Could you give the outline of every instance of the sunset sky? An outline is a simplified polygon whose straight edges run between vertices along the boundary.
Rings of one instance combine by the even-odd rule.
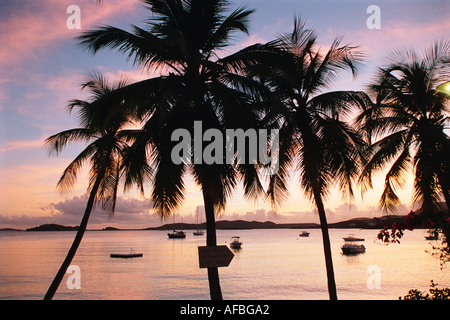
[[[126,73],[138,80],[155,75],[142,73],[116,51],[104,50],[94,56],[79,46],[74,38],[85,30],[101,25],[111,25],[129,30],[130,23],[143,27],[147,11],[139,0],[103,0],[101,5],[94,0],[2,0],[0,7],[0,227],[26,228],[45,223],[78,225],[86,203],[84,195],[87,186],[86,171],[81,174],[74,191],[62,195],[54,188],[63,170],[82,148],[83,144],[70,146],[59,157],[49,156],[43,145],[44,140],[52,134],[77,126],[76,116],[68,114],[66,107],[68,100],[87,97],[80,89],[83,73],[96,68],[113,80]],[[343,35],[343,42],[358,46],[366,55],[364,70],[355,81],[350,74],[346,74],[330,89],[362,90],[390,51],[412,47],[420,51],[439,40],[448,39],[450,27],[450,2],[446,0],[384,0],[380,1],[346,0],[233,0],[232,9],[244,4],[257,10],[251,17],[250,35],[236,35],[235,42],[227,51],[231,53],[253,43],[270,41],[278,34],[292,30],[294,14],[305,18],[309,27],[315,28],[319,35],[318,40],[324,47],[328,47],[336,36]],[[238,187],[221,219],[271,220],[279,223],[290,222],[319,222],[309,200],[304,199],[294,175],[291,180],[291,196],[283,207],[274,212],[269,203],[262,200],[254,203],[244,199]],[[100,211],[94,211],[88,228],[109,226],[142,228],[162,224],[160,218],[152,213],[148,185],[145,200],[133,192],[120,195],[114,217],[108,217]],[[333,222],[360,216],[381,216],[377,205],[383,183],[381,174],[374,181],[375,189],[361,198],[358,191],[350,208],[338,193],[332,193],[326,203],[329,220]],[[202,205],[201,191],[188,176],[186,182],[186,201],[179,211],[184,222],[194,222],[195,208]],[[373,3],[381,8],[381,29],[369,30],[365,24],[370,15],[365,11]],[[71,14],[66,11],[70,5],[77,5],[81,10],[81,30],[69,29],[66,23]],[[398,213],[407,213],[411,208],[411,178],[400,192],[402,204]]]

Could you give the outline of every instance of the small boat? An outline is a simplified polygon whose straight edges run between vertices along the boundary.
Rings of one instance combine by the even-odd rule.
[[[114,253],[110,254],[110,257],[113,258],[128,258],[143,257],[143,254],[141,253],[135,253],[133,249],[132,248],[130,253]]]
[[[200,236],[204,235],[204,231],[202,230],[197,229],[197,230],[193,232],[193,235],[196,236]],[[196,214],[196,222],[198,228],[198,223],[199,207],[197,207]],[[201,217],[201,214],[200,215]]]
[[[168,234],[169,239],[179,239],[186,238],[186,233],[182,231],[176,231],[174,228],[173,231],[174,232]],[[175,227],[175,219],[174,221],[175,215],[173,215],[173,228]]]
[[[299,235],[299,237],[309,237],[310,233],[306,231],[302,231]]]
[[[353,254],[364,253],[366,249],[364,245],[360,244],[348,243],[348,242],[341,246],[342,253],[345,254]]]
[[[365,240],[366,239],[356,237],[352,234],[348,236],[343,238],[345,242],[344,241],[344,245],[341,246],[342,253],[345,254],[353,254],[364,253],[366,249],[365,246],[361,244],[357,244],[356,242],[360,242]]]
[[[236,236],[234,236],[231,238],[232,240],[230,243],[230,247],[233,249],[240,249],[242,244],[242,242],[240,242],[240,237]]]
[[[365,239],[363,238],[358,238],[356,237],[352,234],[349,235],[349,236],[342,238],[345,240],[343,241],[350,242],[356,242],[365,241]]]
[[[168,237],[171,239],[182,238],[186,238],[186,233],[182,231],[176,231],[174,229],[172,233],[168,233]]]

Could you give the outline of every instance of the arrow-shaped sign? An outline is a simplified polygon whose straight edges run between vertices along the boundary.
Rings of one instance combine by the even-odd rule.
[[[218,267],[227,267],[233,259],[234,255],[226,245],[222,245],[218,246],[198,246],[199,262],[199,268]]]

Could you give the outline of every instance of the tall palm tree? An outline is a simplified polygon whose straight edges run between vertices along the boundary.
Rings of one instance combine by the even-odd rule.
[[[58,189],[62,192],[68,192],[76,182],[79,171],[86,162],[90,162],[89,183],[87,191],[89,195],[85,211],[75,237],[65,259],[50,286],[44,298],[46,300],[52,299],[67,269],[76,253],[87,226],[90,215],[97,202],[101,202],[102,208],[110,213],[114,212],[119,181],[122,171],[122,162],[128,147],[127,143],[134,135],[136,130],[121,130],[128,121],[128,116],[124,111],[130,108],[122,107],[122,101],[114,97],[109,99],[108,95],[114,90],[130,84],[125,78],[116,84],[111,84],[100,74],[95,72],[88,74],[87,81],[81,87],[90,89],[91,95],[90,100],[72,100],[69,105],[70,110],[77,109],[81,127],[60,132],[46,139],[45,143],[50,152],[58,154],[66,147],[68,143],[85,141],[89,144],[65,169],[57,185]]]
[[[254,75],[267,84],[280,99],[280,104],[273,104],[267,116],[272,125],[280,127],[279,162],[279,171],[270,177],[267,195],[275,205],[281,204],[288,194],[286,179],[291,169],[300,172],[300,184],[305,193],[313,202],[318,212],[321,227],[328,283],[329,298],[335,300],[337,295],[324,200],[335,183],[350,199],[353,195],[352,184],[358,173],[358,167],[363,155],[362,151],[364,144],[362,137],[344,120],[350,120],[350,112],[353,107],[360,107],[368,103],[369,99],[363,92],[343,91],[326,91],[342,70],[351,70],[354,76],[362,56],[353,47],[346,45],[340,46],[341,38],[337,38],[326,52],[318,48],[315,31],[305,28],[305,22],[300,19],[295,19],[293,32],[280,37],[277,41],[283,50],[279,54],[278,62],[270,66],[260,65]]]
[[[444,93],[436,91],[437,87],[448,80],[450,75],[450,40],[435,43],[432,47],[420,54],[412,50],[393,52],[389,57],[387,66],[379,69],[369,88],[370,93],[376,103],[361,113],[358,119],[362,127],[373,139],[370,149],[370,158],[362,171],[361,182],[370,188],[373,173],[390,167],[386,174],[384,188],[380,201],[382,208],[387,211],[394,211],[400,201],[396,190],[404,184],[406,175],[412,170],[414,175],[413,200],[425,211],[432,212],[436,210],[442,194],[449,209],[450,207],[450,138],[444,129],[448,129],[449,117],[449,105],[450,97]]]
[[[241,7],[229,12],[229,2],[225,0],[143,0],[151,15],[145,29],[132,25],[132,32],[109,26],[101,27],[84,33],[80,38],[82,44],[94,52],[104,48],[118,49],[138,66],[146,69],[161,70],[161,76],[145,80],[132,86],[127,98],[140,97],[139,107],[134,112],[143,123],[141,134],[132,147],[146,155],[154,170],[152,198],[155,207],[163,218],[171,215],[184,199],[184,175],[191,172],[202,191],[206,213],[207,246],[216,246],[215,214],[224,209],[227,201],[239,179],[243,178],[246,195],[253,196],[262,191],[255,166],[226,164],[208,164],[201,162],[198,156],[204,149],[194,151],[192,158],[179,164],[172,161],[171,152],[178,142],[172,140],[173,131],[184,127],[194,138],[194,122],[201,121],[202,133],[211,128],[217,129],[224,133],[227,128],[254,128],[259,118],[259,113],[251,106],[256,96],[264,91],[257,83],[244,76],[239,70],[244,54],[238,53],[219,59],[220,51],[229,45],[234,31],[248,33],[248,17],[254,11]],[[222,299],[217,267],[208,269],[211,299]]]

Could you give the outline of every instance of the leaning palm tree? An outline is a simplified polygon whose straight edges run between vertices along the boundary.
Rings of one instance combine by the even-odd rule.
[[[145,29],[132,25],[132,33],[109,25],[84,33],[80,38],[81,44],[95,53],[104,48],[117,49],[144,70],[161,70],[161,75],[132,85],[127,97],[131,99],[141,97],[134,115],[143,122],[141,134],[132,146],[136,151],[148,158],[148,162],[154,169],[152,198],[154,206],[162,217],[169,217],[183,203],[185,190],[184,176],[191,172],[202,191],[206,213],[207,246],[216,246],[215,214],[224,209],[227,201],[239,179],[243,177],[246,194],[252,197],[263,190],[258,178],[256,166],[230,164],[225,161],[221,163],[206,163],[200,159],[205,147],[196,149],[191,156],[182,157],[184,161],[172,161],[172,150],[179,142],[171,140],[175,129],[185,129],[190,133],[192,145],[196,146],[198,141],[195,137],[194,124],[201,123],[201,138],[206,130],[215,128],[224,133],[227,128],[239,128],[246,129],[256,127],[260,114],[252,107],[256,97],[264,91],[256,82],[249,79],[239,72],[240,60],[244,55],[239,53],[219,59],[220,51],[229,45],[233,33],[237,31],[248,33],[248,17],[253,11],[242,7],[230,12],[228,0],[143,0],[151,15]],[[217,267],[210,267],[208,271],[211,299],[222,299]],[[129,170],[131,177],[135,170]]]
[[[261,79],[279,98],[280,104],[272,104],[271,109],[267,116],[273,126],[278,126],[280,130],[279,157],[279,171],[270,177],[267,195],[275,205],[280,205],[288,194],[286,180],[291,169],[300,172],[300,184],[305,193],[313,202],[318,212],[321,227],[328,283],[329,299],[337,299],[337,295],[324,200],[335,183],[350,199],[353,195],[352,185],[357,174],[364,144],[363,139],[346,121],[350,119],[350,112],[353,107],[360,107],[370,102],[364,92],[342,91],[326,91],[341,71],[349,69],[355,75],[361,57],[354,47],[346,45],[340,46],[341,38],[337,38],[326,52],[317,47],[315,31],[305,28],[305,22],[296,18],[293,32],[280,37],[277,41],[284,51],[279,53],[281,59],[269,67],[262,65],[258,66],[254,75]]]
[[[393,52],[388,59],[388,65],[380,69],[369,88],[375,103],[360,114],[359,119],[361,126],[373,139],[370,149],[370,158],[362,171],[361,181],[366,187],[371,187],[371,178],[374,173],[389,167],[385,177],[384,189],[381,196],[380,204],[384,211],[394,211],[400,201],[397,195],[397,189],[403,186],[407,174],[412,170],[414,175],[413,192],[413,200],[424,211],[432,212],[437,209],[442,196],[450,209],[450,139],[446,131],[449,121],[449,108],[450,96],[436,90],[439,85],[448,81],[450,74],[450,41],[446,40],[435,44],[420,55],[413,50]]]
[[[125,79],[116,84],[109,84],[101,74],[95,72],[89,74],[87,82],[83,84],[81,88],[88,88],[92,94],[89,100],[72,100],[69,105],[70,110],[77,109],[81,127],[60,132],[48,138],[45,143],[51,153],[59,154],[69,143],[86,141],[88,145],[65,169],[57,185],[58,189],[62,192],[68,192],[76,182],[79,171],[86,162],[90,162],[89,183],[87,191],[89,195],[85,211],[73,242],[69,251],[47,292],[44,299],[52,299],[67,269],[76,253],[87,226],[90,215],[97,202],[101,202],[102,208],[111,213],[114,212],[119,181],[122,171],[122,162],[128,147],[126,141],[131,141],[135,130],[121,130],[128,121],[128,117],[124,110],[130,109],[122,107],[122,101],[116,97],[111,98],[107,96],[114,90],[128,85],[129,81]]]

